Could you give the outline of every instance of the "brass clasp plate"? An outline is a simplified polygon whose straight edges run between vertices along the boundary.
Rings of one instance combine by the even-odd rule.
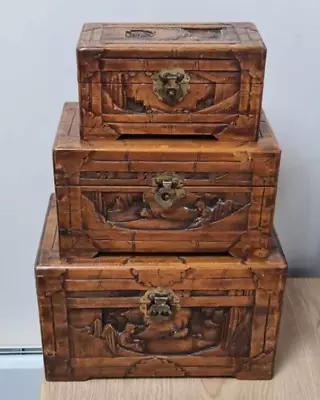
[[[171,106],[174,106],[181,101],[189,93],[190,89],[190,78],[183,69],[179,68],[173,68],[171,69],[166,69],[159,71],[156,75],[153,88],[154,92],[160,100]]]
[[[149,290],[140,298],[140,309],[147,319],[154,322],[160,322],[170,320],[174,315],[180,308],[179,298],[176,296],[172,290],[163,288],[159,288],[155,289]]]
[[[155,184],[157,185],[157,189],[155,193],[155,202],[163,208],[168,208],[172,206],[177,200],[182,198],[186,196],[186,192],[183,188],[183,178],[179,175],[175,173],[164,173],[162,174],[158,174],[155,178]]]

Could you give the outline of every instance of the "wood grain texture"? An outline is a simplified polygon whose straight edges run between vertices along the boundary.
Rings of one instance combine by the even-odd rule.
[[[319,312],[320,306],[320,279],[289,278],[287,282],[283,308],[283,314],[280,326],[279,340],[276,360],[275,377],[270,381],[242,382],[231,379],[192,378],[184,379],[117,379],[95,380],[84,382],[47,382],[43,380],[41,387],[41,400],[97,400],[105,399],[106,392],[114,400],[136,400],[146,398],[175,400],[179,399],[192,400],[197,396],[204,400],[227,400],[231,399],[264,400],[318,400],[320,396],[319,365],[320,354],[318,322],[320,318]]]
[[[101,138],[116,139],[124,135],[195,135],[206,136],[223,141],[252,140],[257,139],[262,96],[266,50],[255,25],[247,23],[225,24],[159,24],[155,25],[97,24],[85,24],[81,33],[77,48],[77,54],[81,127],[82,138]],[[178,69],[188,81],[188,91],[181,96],[177,94],[182,90],[179,82],[172,76],[170,82],[158,80],[163,71]],[[164,100],[166,95],[160,97],[154,87],[162,88],[164,95],[169,88],[177,98],[174,102]]]
[[[35,269],[46,376],[48,380],[83,380],[100,377],[231,376],[241,379],[272,379],[273,368],[287,265],[275,233],[270,244],[271,252],[268,258],[262,261],[254,257],[244,262],[228,256],[147,255],[135,256],[131,255],[101,256],[92,259],[74,258],[71,264],[60,259],[58,246],[55,201],[51,198]]]
[[[76,103],[67,103],[63,111],[53,151],[54,167],[60,234],[60,248],[62,256],[93,255],[100,251],[110,252],[183,251],[187,252],[228,251],[236,256],[245,257],[253,253],[265,256],[273,218],[280,157],[280,150],[269,125],[264,116],[261,121],[259,142],[239,145],[201,140],[126,139],[113,142],[91,141],[81,141],[79,137],[79,117]],[[156,200],[162,189],[156,182],[157,174],[177,176],[181,184],[173,190],[173,196],[179,192],[181,196],[165,209]]]

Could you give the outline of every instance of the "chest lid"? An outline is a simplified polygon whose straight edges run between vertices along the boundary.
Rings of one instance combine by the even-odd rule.
[[[263,81],[266,53],[266,48],[260,35],[255,25],[251,23],[236,23],[190,24],[123,24],[91,23],[83,25],[77,45],[78,82],[88,82],[88,76],[91,76],[92,82],[98,83],[111,78],[103,76],[94,76],[97,71],[112,73],[116,71],[141,71],[150,72],[170,66],[170,68],[182,67],[186,71],[217,71],[224,84],[223,79],[232,81],[236,76],[237,72],[242,71],[244,82],[248,83],[248,73],[252,78],[254,84],[259,84]],[[227,73],[231,74],[231,77],[223,76]]]
[[[210,58],[232,58],[232,51],[249,52],[253,51],[258,52],[264,51],[265,47],[255,25],[247,22],[239,22],[237,23],[207,23],[203,24],[187,23],[137,24],[90,23],[84,24],[79,39],[77,49],[82,51],[91,50],[105,51],[105,55],[112,56],[134,57],[138,55],[148,58],[173,56],[177,57],[186,55],[190,58],[197,58],[201,55]]]
[[[182,68],[191,74],[191,83],[198,82],[205,83],[209,71],[218,73],[218,80],[222,83],[233,83],[241,70],[243,84],[251,83],[259,86],[263,81],[266,53],[266,48],[260,35],[255,25],[251,23],[174,24],[125,24],[91,23],[84,25],[80,34],[77,46],[78,82],[92,82],[96,83],[109,81],[116,71],[139,71],[148,74],[143,78],[139,77],[140,83],[143,81],[147,82],[154,71],[166,68]],[[202,71],[205,75],[199,78],[193,77],[193,71]]]

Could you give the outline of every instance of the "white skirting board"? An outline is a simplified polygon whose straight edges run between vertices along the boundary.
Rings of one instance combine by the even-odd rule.
[[[42,355],[39,349],[39,354],[31,354],[25,353],[19,354],[15,353],[7,354],[3,354],[5,350],[6,352],[10,349],[0,349],[0,375],[2,370],[25,369],[42,369],[43,365]]]
[[[0,399],[15,400],[34,400],[40,398],[40,385],[43,372],[43,363],[41,354],[37,354],[33,355],[0,355]]]

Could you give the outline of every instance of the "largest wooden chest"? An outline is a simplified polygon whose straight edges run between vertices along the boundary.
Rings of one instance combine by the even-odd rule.
[[[231,376],[241,379],[268,379],[272,377],[281,306],[286,274],[286,262],[277,239],[273,234],[270,256],[264,261],[248,259],[246,263],[228,256],[191,256],[181,253],[177,256],[167,255],[143,256],[123,255],[98,257],[94,259],[77,259],[71,264],[61,261],[59,257],[55,203],[52,198],[36,263],[36,278],[46,376],[48,380],[82,380],[90,378],[118,377],[185,376]]]
[[[266,49],[255,26],[249,23],[220,24],[144,24],[140,25],[116,24],[85,24],[81,33],[77,48],[79,95],[81,114],[81,133],[83,138],[100,137],[115,139],[124,135],[205,135],[222,141],[239,140],[257,140],[264,76]]]
[[[81,141],[79,135],[79,122],[76,103],[68,103],[64,109],[54,147],[54,166],[58,211],[61,256],[69,257],[79,255],[93,256],[100,252],[224,252],[228,251],[235,256],[246,257],[250,255],[266,256],[274,211],[280,152],[278,145],[264,116],[261,121],[259,142],[242,145],[229,144],[207,140],[185,140],[137,139],[110,141]]]

